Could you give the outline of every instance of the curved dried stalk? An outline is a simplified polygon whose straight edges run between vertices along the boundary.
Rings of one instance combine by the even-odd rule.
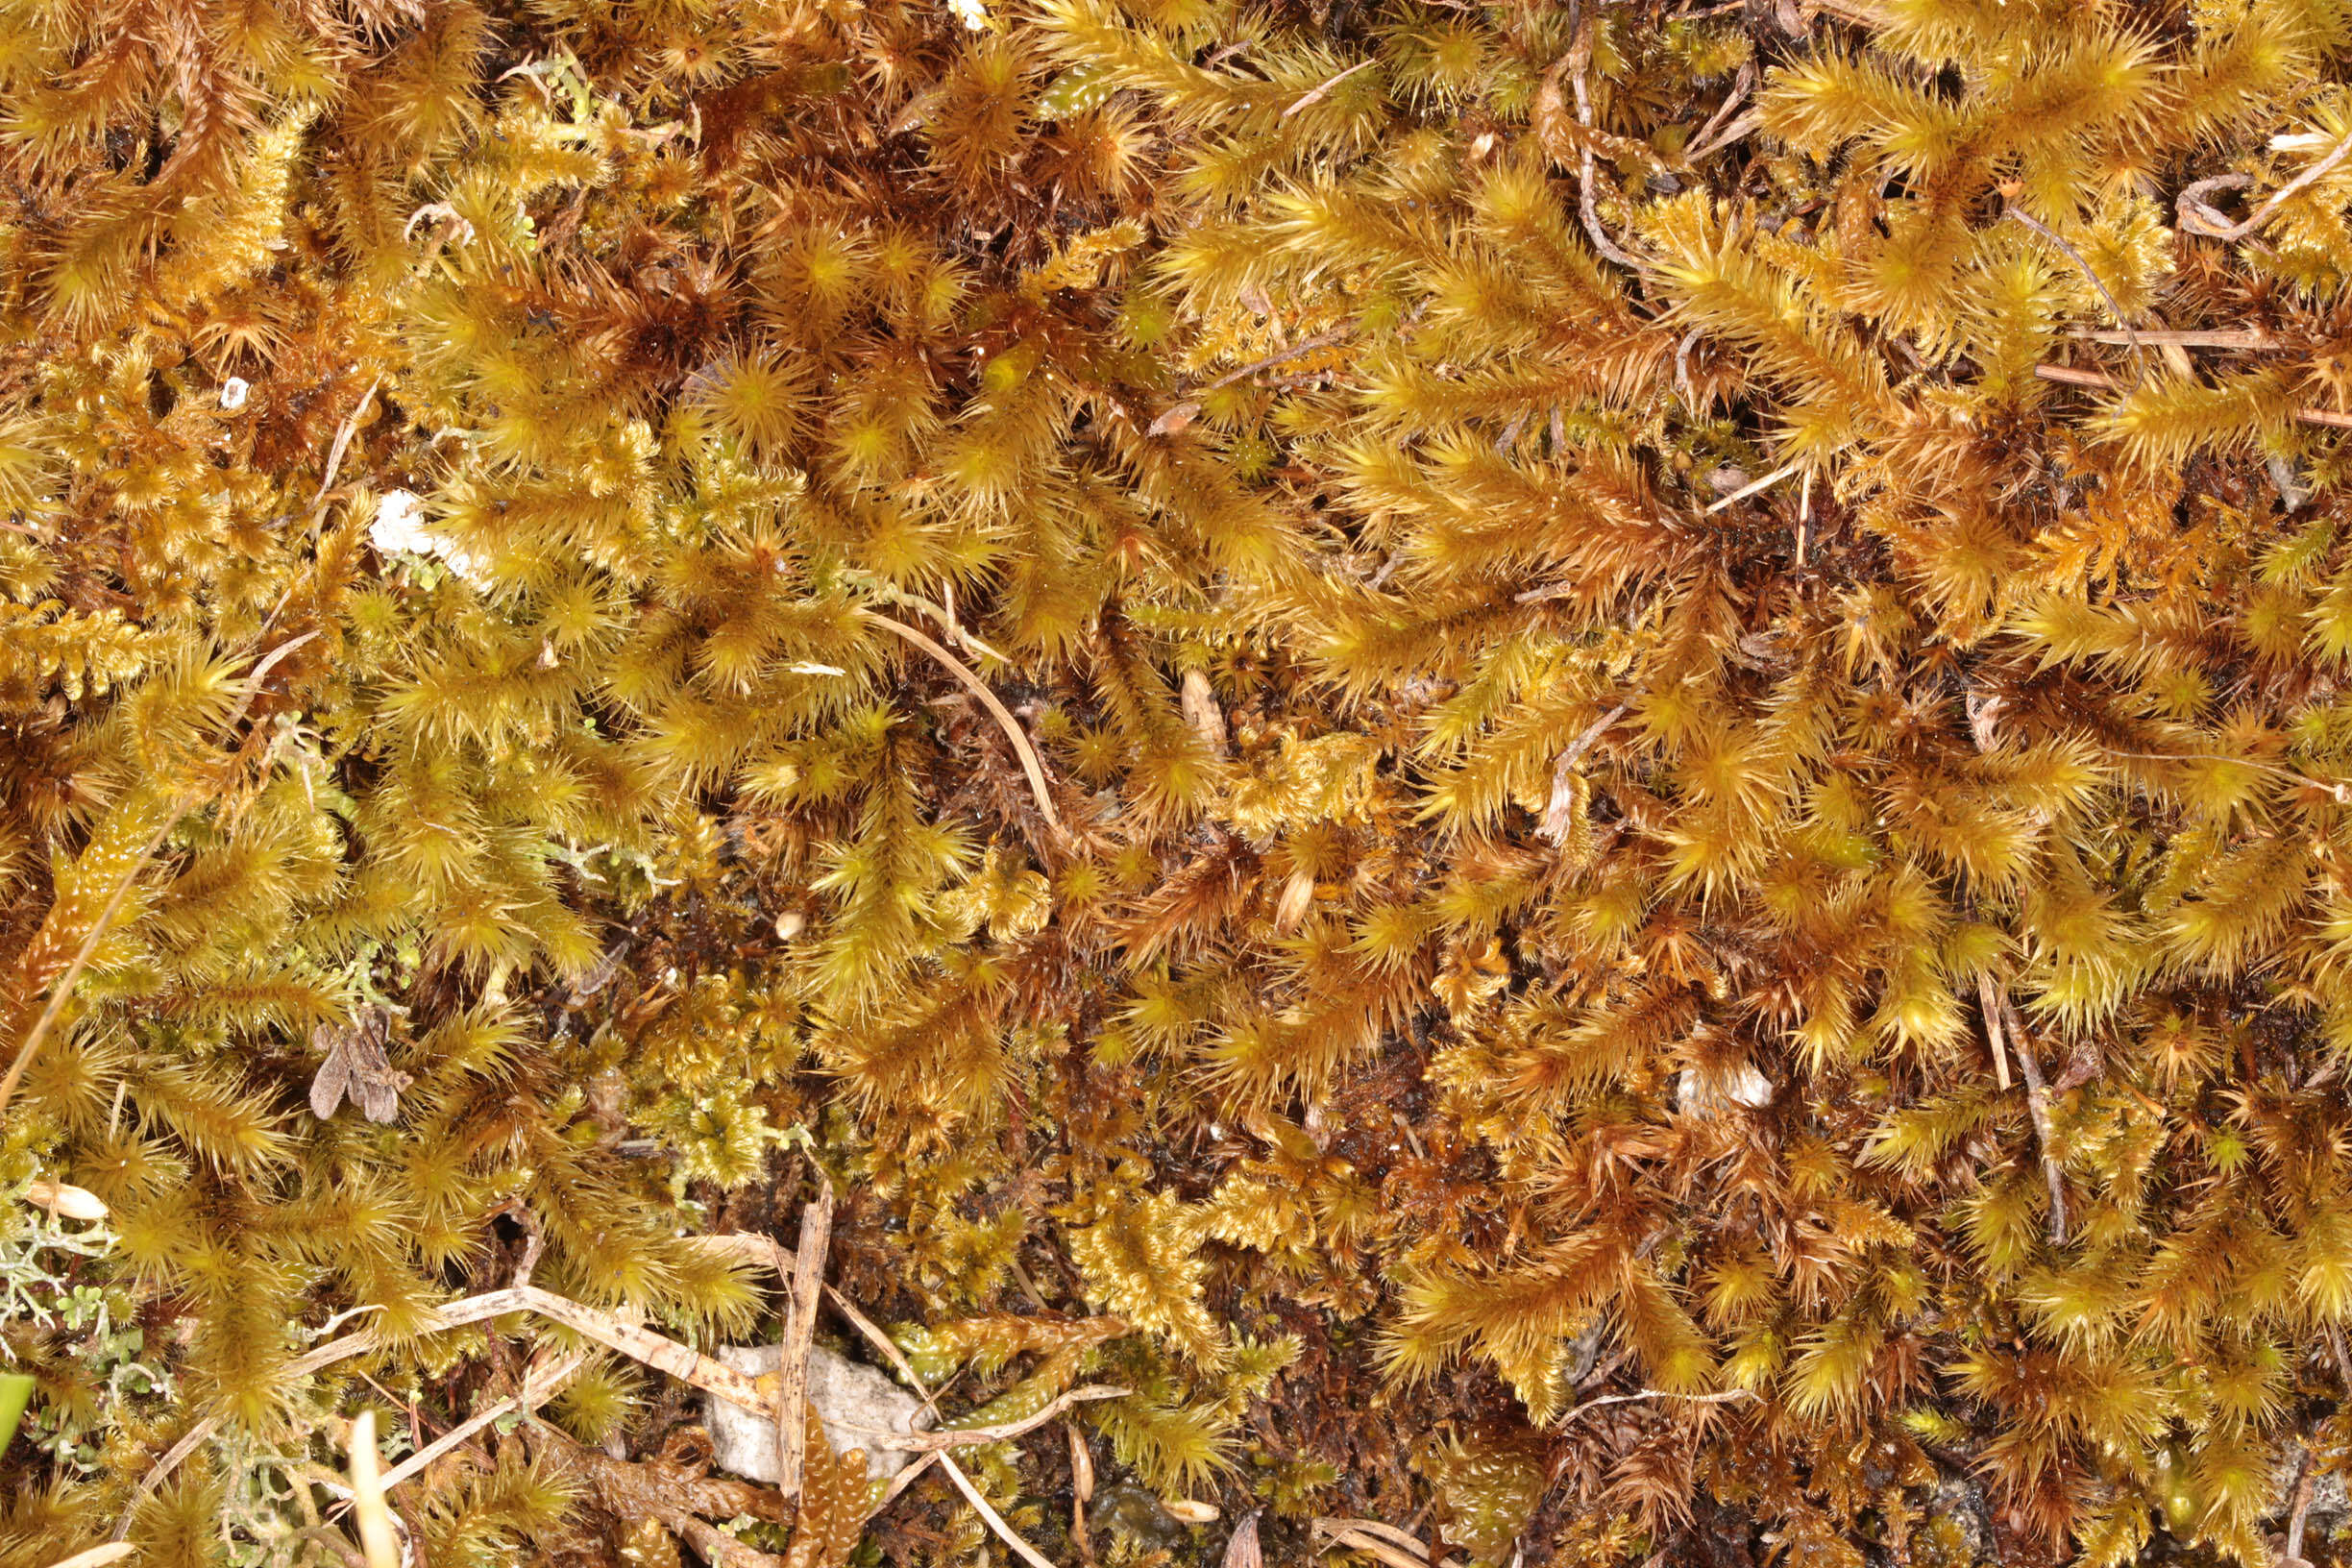
[[[1057,835],[1067,834],[1052,803],[1041,760],[1016,718],[980,677],[940,643],[916,628],[870,610],[860,611],[865,619],[890,631],[930,654],[970,690],[1004,732],[1017,753],[1041,814]]]
[[[2261,228],[2290,197],[2323,177],[2352,154],[2352,136],[2341,140],[2328,155],[2276,191],[2242,222],[2235,225],[2216,225],[2208,215],[2212,209],[2192,199],[2193,193],[2204,188],[2217,188],[2232,177],[2201,182],[2184,192],[2176,209],[2180,227],[2188,232],[2229,242],[2243,239]]]

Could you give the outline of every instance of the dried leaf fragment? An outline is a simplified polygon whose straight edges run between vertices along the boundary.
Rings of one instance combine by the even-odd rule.
[[[1263,1557],[1259,1533],[1260,1510],[1253,1510],[1241,1519],[1229,1539],[1223,1559],[1223,1568],[1263,1568]]]
[[[1198,670],[1187,670],[1182,678],[1180,688],[1180,707],[1186,721],[1212,751],[1220,756],[1226,755],[1230,748],[1230,735],[1226,720],[1206,674]]]
[[[389,1028],[389,1014],[383,1007],[369,1007],[346,1029],[323,1024],[312,1031],[312,1042],[327,1053],[312,1081],[308,1102],[319,1120],[331,1119],[347,1094],[372,1123],[389,1123],[399,1115],[399,1093],[412,1083],[410,1076],[391,1068],[385,1048]]]
[[[108,1206],[95,1193],[78,1187],[43,1179],[33,1181],[22,1194],[23,1200],[45,1210],[55,1216],[87,1222],[104,1221],[109,1215]]]

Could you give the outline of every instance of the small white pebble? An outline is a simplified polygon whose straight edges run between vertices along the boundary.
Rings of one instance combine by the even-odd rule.
[[[401,489],[386,491],[379,500],[377,514],[370,527],[370,539],[380,552],[389,553],[432,554],[439,551],[441,541],[424,526],[422,501],[415,493]]]
[[[489,578],[478,561],[427,525],[423,500],[413,492],[397,488],[385,492],[379,498],[376,515],[369,528],[370,541],[380,553],[429,556],[443,560],[453,572],[478,586],[487,586]]]
[[[236,412],[246,404],[250,391],[250,384],[242,378],[231,377],[222,384],[219,394],[219,407],[226,412]]]

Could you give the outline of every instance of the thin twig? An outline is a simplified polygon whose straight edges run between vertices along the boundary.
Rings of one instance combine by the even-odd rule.
[[[1648,272],[1647,264],[1615,243],[1599,223],[1596,197],[1596,159],[1587,137],[1579,148],[1580,215],[1590,241],[1603,256],[1636,272]],[[1580,22],[1574,42],[1562,61],[1570,78],[1578,124],[1589,133],[1593,128],[1593,115],[1585,76],[1592,50],[1593,18],[1588,14]]]
[[[786,1329],[781,1350],[775,1421],[779,1465],[779,1490],[787,1500],[801,1495],[806,1424],[802,1411],[806,1395],[808,1364],[835,1205],[832,1184],[821,1169],[816,1171],[817,1195],[802,1208],[786,1314]]]
[[[1705,514],[1711,515],[1764,490],[1801,470],[1803,465],[1799,462],[1792,462],[1758,478],[1722,498],[1705,508]]]
[[[2302,1549],[2307,1515],[2311,1505],[2314,1487],[2313,1458],[2310,1446],[2306,1442],[2300,1455],[2291,1499],[2291,1508],[2286,1535],[2284,1557],[2288,1563],[2304,1561]]]
[[[520,1286],[495,1295],[514,1297],[518,1306],[536,1311],[628,1357],[754,1412],[773,1415],[777,1401],[763,1392],[753,1379],[658,1333],[623,1322],[607,1312],[533,1286]]]
[[[1433,1568],[1423,1544],[1407,1531],[1368,1519],[1321,1518],[1314,1521],[1313,1533],[1329,1538],[1333,1543],[1372,1556],[1389,1568]],[[1457,1559],[1443,1558],[1435,1568],[1460,1568]]]
[[[2232,351],[2260,351],[2282,346],[2262,329],[2213,329],[2116,331],[2078,329],[2068,334],[2075,339],[2119,346],[2136,342],[2160,347],[2200,348]]]
[[[355,405],[341,423],[331,444],[322,479],[309,509],[313,516],[318,512],[333,483],[361,416],[368,407],[383,379],[380,372],[370,382]]]
[[[611,1314],[535,1286],[519,1286],[464,1298],[438,1307],[422,1332],[436,1332],[528,1310],[641,1362],[758,1414],[773,1415],[777,1403],[751,1378],[652,1331],[624,1323]],[[208,1417],[187,1432],[144,1476],[115,1527],[114,1539],[126,1538],[137,1507],[187,1456],[218,1428],[218,1417]],[[385,1340],[371,1328],[318,1345],[287,1363],[278,1376],[284,1383],[306,1377],[334,1362],[382,1347]]]
[[[1722,104],[1685,146],[1684,161],[1694,161],[1712,150],[1708,140],[1735,113],[1751,92],[1755,79],[1754,63],[1751,61],[1743,62],[1735,78],[1733,87]]]
[[[1006,1544],[1036,1568],[1056,1568],[1055,1564],[1022,1538],[986,1499],[965,1472],[947,1454],[941,1452],[936,1457],[938,1463],[990,1527]]]
[[[1996,1066],[1997,1086],[2004,1092],[2013,1088],[2000,1021],[2001,1011],[1993,978],[1989,971],[1978,974],[1980,1011]]]
[[[1201,397],[1259,373],[1276,367],[1343,340],[1354,332],[1357,323],[1351,318],[1321,333],[1314,334],[1287,348],[1226,373],[1161,412],[1147,429],[1145,434],[1154,437],[1176,433],[1188,426],[1201,410]]]
[[[2136,351],[2144,352],[2144,342],[2134,330],[2119,303],[2078,250],[2063,236],[2010,201],[2006,206],[2006,214],[2061,250],[2075,265],[2106,304]]]
[[[681,1513],[662,1519],[665,1526],[674,1531],[706,1562],[721,1568],[786,1568],[792,1560],[789,1556],[764,1552],[748,1546],[717,1526],[693,1515]]]
[[[368,407],[382,380],[380,372],[371,382],[359,401],[338,428],[318,490],[306,515],[305,531],[315,527],[323,515],[327,500],[359,419]],[[296,579],[290,577],[260,623],[265,635],[295,592]]]
[[[2215,762],[2240,766],[2286,779],[2303,786],[2327,792],[2338,803],[2352,803],[2352,787],[2342,782],[2330,782],[2289,769],[2244,757],[2214,754],[2170,754],[2110,749],[2104,754],[2126,759],[2179,763],[2195,762]]]
[[[218,1417],[208,1417],[195,1425],[164,1454],[140,1481],[132,1498],[119,1516],[111,1535],[112,1540],[119,1543],[126,1539],[140,1507],[184,1458],[212,1434],[219,1425]]]
[[[940,1414],[935,1397],[897,1345],[840,1290],[829,1285],[824,1287],[826,1296],[862,1335],[894,1367],[919,1395],[936,1421]],[[925,1452],[897,1474],[869,1512],[874,1514],[904,1491],[943,1456],[934,1452]]]
[[[1312,335],[1285,350],[1229,372],[1200,389],[1204,392],[1219,390],[1249,376],[1275,367],[1343,340],[1354,332],[1357,323],[1351,318],[1323,332]]]
[[[898,1472],[870,1511],[869,1518],[877,1513],[932,1468],[943,1457],[936,1452],[923,1452],[912,1462]]]
[[[1096,1558],[1087,1520],[1086,1509],[1093,1494],[1093,1467],[1091,1455],[1085,1440],[1074,1422],[1065,1422],[1065,1429],[1069,1450],[1072,1477],[1072,1520],[1070,1537],[1087,1568],[1094,1568]]]
[[[910,604],[923,611],[939,624],[952,640],[977,656],[993,659],[1001,663],[1012,663],[1007,655],[983,641],[961,625],[954,611],[952,584],[944,588],[946,602],[943,605],[901,589],[894,591],[890,597],[895,601]]]
[[[1284,110],[1282,117],[1286,119],[1323,100],[1342,82],[1377,63],[1377,58],[1370,58],[1347,68],[1328,79],[1296,99]]]
[[[2037,1058],[2014,1005],[2004,993],[1997,996],[2007,1028],[2008,1039],[2026,1083],[2028,1106],[2039,1142],[2050,1205],[2048,1235],[2053,1245],[2065,1245],[2068,1230],[2062,1173],[2054,1149],[2054,1137],[2046,1091]]]
[[[387,1493],[469,1439],[473,1434],[515,1410],[531,1410],[553,1395],[585,1360],[585,1356],[576,1354],[558,1360],[538,1373],[527,1373],[521,1392],[500,1400],[384,1473],[380,1486]]]
[[[580,1471],[609,1503],[619,1501],[625,1509],[647,1511],[666,1529],[684,1539],[704,1561],[718,1568],[784,1568],[789,1558],[751,1548],[689,1510],[695,1501],[665,1494],[677,1484],[677,1472],[668,1472],[669,1486],[647,1485],[648,1468],[613,1458],[582,1445],[534,1413],[527,1418],[532,1429]],[[613,1499],[606,1490],[624,1476],[629,1482],[625,1499]],[[733,1490],[741,1484],[713,1482],[703,1484],[723,1484]],[[741,1491],[761,1491],[765,1489],[741,1487]]]
[[[1762,111],[1752,110],[1736,118],[1713,140],[1685,154],[1685,160],[1693,162],[1708,158],[1745,138],[1764,124]]]
[[[1066,834],[1052,803],[1041,761],[1017,721],[981,678],[942,645],[916,628],[870,610],[860,611],[865,620],[890,631],[932,655],[976,697],[1011,741],[1025,772],[1041,814],[1057,836]]]
[[[2212,233],[2223,232],[2230,227],[2229,220],[2203,201],[2208,192],[2243,188],[2256,183],[2251,173],[2236,172],[2198,181],[2184,187],[2176,200],[2177,226],[2186,232]]]
[[[882,1354],[919,1395],[936,1418],[940,1414],[935,1398],[896,1343],[836,1287],[827,1285],[824,1288],[825,1295],[873,1347]]]
[[[1806,563],[1810,537],[1811,501],[1815,472],[1809,466],[1804,472],[1801,485],[1800,513],[1794,545],[1794,563],[1801,568]]]
[[[2185,204],[2177,209],[2182,227],[2190,232],[2232,243],[2243,238],[2260,229],[2286,200],[2321,178],[2352,155],[2352,136],[2347,136],[2320,160],[2276,191],[2241,223],[2226,227],[2212,227],[2201,204]]]

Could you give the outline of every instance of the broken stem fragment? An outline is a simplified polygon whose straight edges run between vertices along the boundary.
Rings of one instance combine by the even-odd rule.
[[[2029,1111],[2038,1139],[2050,1206],[2048,1227],[2049,1240],[2055,1245],[2064,1245],[2068,1231],[2062,1171],[2054,1150],[2053,1126],[2040,1066],[2014,1006],[2005,994],[1997,996],[2009,1041],[2026,1083]]]
[[[943,646],[918,629],[868,609],[860,612],[866,620],[908,641],[936,659],[975,696],[1010,740],[1023,768],[1041,814],[1056,835],[1066,834],[1053,805],[1040,758],[1018,723],[985,682]]]
[[[802,1486],[807,1424],[801,1412],[806,1398],[808,1364],[835,1203],[831,1183],[821,1169],[816,1173],[817,1194],[802,1210],[785,1316],[786,1329],[781,1348],[775,1419],[779,1466],[779,1489],[788,1500],[798,1496]]]

